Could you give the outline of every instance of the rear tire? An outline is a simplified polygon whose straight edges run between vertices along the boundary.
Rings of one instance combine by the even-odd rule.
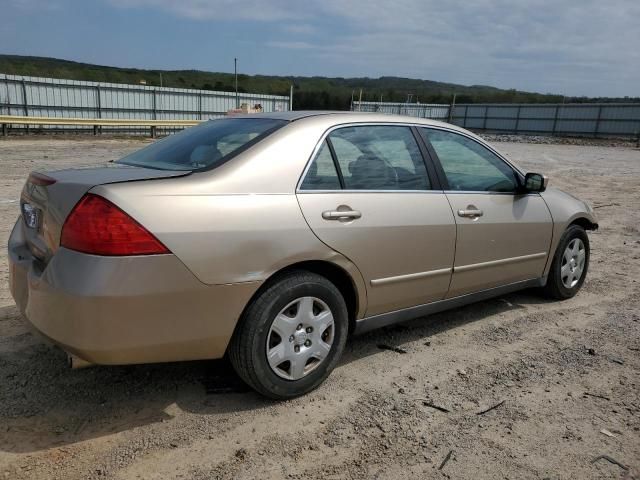
[[[585,280],[589,265],[590,251],[589,239],[584,229],[578,225],[572,225],[563,233],[554,256],[544,291],[547,296],[554,299],[563,300],[575,296],[580,289]]]
[[[235,331],[229,347],[229,358],[236,372],[248,385],[265,396],[276,399],[289,399],[308,393],[319,386],[329,375],[337,363],[344,348],[348,332],[348,314],[344,299],[335,285],[322,276],[307,271],[293,271],[282,276],[271,283],[249,304]]]

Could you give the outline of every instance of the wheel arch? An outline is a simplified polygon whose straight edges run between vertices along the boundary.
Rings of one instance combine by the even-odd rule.
[[[346,268],[333,262],[325,260],[305,260],[288,265],[271,274],[254,293],[247,303],[240,317],[242,319],[248,306],[267,288],[281,277],[291,272],[303,270],[323,276],[335,285],[343,296],[347,307],[349,323],[349,333],[354,331],[356,320],[364,313],[366,298],[366,291],[363,291],[364,285],[359,285],[355,278]]]
[[[590,231],[596,230],[599,228],[598,224],[594,222],[588,218],[584,216],[579,217],[575,218],[571,221],[567,227],[568,228],[573,225],[577,225],[581,227],[586,230],[592,230]]]

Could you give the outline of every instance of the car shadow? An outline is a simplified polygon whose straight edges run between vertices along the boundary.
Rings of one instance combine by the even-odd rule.
[[[222,415],[234,412],[253,411],[267,408],[275,403],[250,390],[236,375],[226,359],[220,360],[127,366],[104,366],[73,370],[67,367],[65,354],[59,349],[41,341],[25,331],[6,336],[4,325],[11,325],[14,332],[22,320],[16,307],[1,307],[0,312],[0,326],[3,334],[0,338],[0,422],[4,431],[0,438],[0,451],[19,453],[33,452],[76,443],[168,420],[177,410],[203,415]],[[378,344],[398,346],[435,335],[493,315],[547,301],[534,292],[524,291],[389,327],[351,338],[338,368],[371,355],[381,353]]]

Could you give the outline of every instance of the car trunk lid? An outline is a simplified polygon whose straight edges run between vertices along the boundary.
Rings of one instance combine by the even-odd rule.
[[[63,170],[40,173],[30,176],[22,191],[21,198],[22,227],[28,247],[35,257],[46,264],[59,247],[61,230],[65,220],[78,201],[93,187],[106,184],[137,181],[146,181],[190,175],[191,171],[181,171],[159,170],[115,164],[111,166]],[[30,218],[31,222],[24,221]]]

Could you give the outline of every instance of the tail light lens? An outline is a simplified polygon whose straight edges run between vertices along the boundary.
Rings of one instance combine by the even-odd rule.
[[[85,253],[109,256],[147,255],[171,253],[156,237],[121,209],[103,197],[93,194],[86,194],[78,203],[71,212],[63,225],[61,237],[61,246]]]

